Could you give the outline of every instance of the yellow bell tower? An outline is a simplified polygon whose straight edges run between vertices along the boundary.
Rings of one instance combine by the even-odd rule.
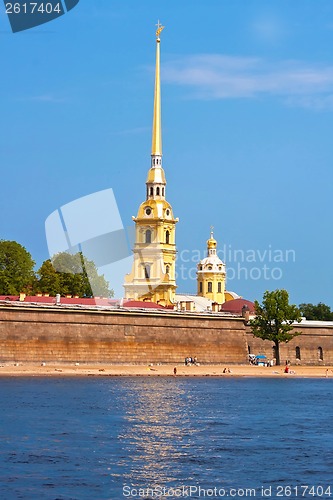
[[[197,274],[197,282],[198,288],[197,292],[198,296],[206,297],[216,303],[221,304],[225,302],[225,293],[226,271],[225,265],[217,255],[217,242],[214,238],[213,231],[212,227],[210,237],[207,241],[207,257],[199,262]]]
[[[133,217],[135,228],[134,260],[131,273],[125,276],[125,298],[135,300],[145,300],[155,302],[165,306],[174,304],[176,287],[175,270],[176,256],[175,233],[175,227],[178,220],[174,218],[171,205],[166,201],[166,183],[165,174],[162,165],[162,138],[161,115],[160,66],[160,35],[164,27],[158,21],[156,35],[156,63],[152,141],[151,164],[146,183],[146,199],[139,207],[137,217]]]

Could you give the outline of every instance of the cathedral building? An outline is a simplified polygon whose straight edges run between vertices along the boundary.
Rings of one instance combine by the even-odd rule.
[[[164,306],[195,311],[220,310],[222,304],[227,300],[238,298],[237,294],[225,291],[226,277],[226,270],[225,265],[217,255],[217,244],[212,231],[207,244],[207,257],[199,262],[197,269],[197,295],[186,295],[176,294],[176,228],[178,218],[174,217],[172,208],[166,199],[166,179],[162,159],[161,93],[160,84],[160,35],[164,27],[158,23],[156,34],[156,57],[154,103],[152,137],[151,163],[146,182],[146,198],[140,206],[136,217],[132,217],[135,224],[135,241],[133,250],[134,258],[131,272],[125,276],[124,286],[126,299],[132,301],[149,301]]]
[[[146,183],[146,198],[139,208],[137,216],[133,217],[135,228],[134,260],[131,273],[125,276],[125,298],[133,300],[152,301],[164,306],[174,305],[175,301],[176,283],[175,275],[176,251],[175,237],[176,225],[178,219],[174,217],[172,208],[166,199],[166,177],[163,169],[162,154],[161,100],[160,79],[160,35],[164,27],[159,24],[156,33],[156,66],[152,139],[151,166],[148,172]]]

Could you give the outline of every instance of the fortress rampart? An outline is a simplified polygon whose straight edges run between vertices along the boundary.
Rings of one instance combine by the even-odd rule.
[[[309,322],[305,325],[298,325],[294,328],[297,332],[301,332],[301,335],[295,337],[287,343],[280,344],[280,352],[281,364],[288,360],[294,365],[333,365],[333,325],[327,326],[319,326],[314,323]],[[246,327],[247,335],[247,343],[249,347],[249,351],[254,354],[261,353],[265,354],[270,359],[274,356],[273,343],[268,341],[264,341],[253,336],[249,327]]]
[[[42,308],[38,306],[0,306],[0,361],[27,362],[95,362],[119,364],[172,363],[183,362],[186,356],[196,356],[201,363],[245,363],[247,359],[247,348],[244,324],[241,318],[190,314],[170,312],[166,313],[139,311],[85,309],[81,310],[51,306]]]
[[[115,309],[108,310],[95,308],[87,309],[26,304],[0,304],[0,362],[34,362],[134,364],[165,363],[180,363],[188,356],[196,356],[199,362],[204,364],[247,363],[247,352],[256,354],[260,352],[271,358],[273,354],[272,343],[254,338],[242,318],[211,313],[201,313],[146,311]],[[306,326],[296,327],[302,334],[286,344],[281,344],[281,361],[288,359],[294,364],[315,364],[324,365],[333,364],[333,325],[325,328]],[[296,353],[300,354],[300,360],[296,359]]]

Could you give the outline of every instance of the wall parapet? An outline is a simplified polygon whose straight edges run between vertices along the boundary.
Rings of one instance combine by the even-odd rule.
[[[24,306],[0,305],[0,360],[19,362],[97,362],[121,364],[172,363],[184,362],[185,357],[196,356],[199,362],[208,363],[247,363],[247,347],[244,322],[242,318],[209,313],[172,312],[148,311],[133,311],[117,309],[107,310],[99,308],[79,309],[70,307],[60,308],[53,306],[44,307],[29,304]]]

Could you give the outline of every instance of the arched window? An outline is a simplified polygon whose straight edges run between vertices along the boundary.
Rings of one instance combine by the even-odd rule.
[[[146,279],[150,279],[151,266],[149,264],[145,264],[144,269],[144,274]]]
[[[296,351],[295,355],[296,353],[296,360],[301,360],[301,353],[300,348],[298,345],[295,350]]]
[[[222,283],[220,282],[218,282],[218,293],[222,293]]]
[[[147,231],[146,229],[145,236],[145,243],[149,244],[150,243],[151,243],[152,234],[150,229],[148,229]]]
[[[150,187],[150,195],[153,196],[153,187]]]
[[[201,285],[203,285],[201,281],[199,284],[199,291],[201,294],[203,290],[203,286]]]
[[[170,270],[170,266],[168,265],[166,265],[166,274],[169,274]]]
[[[170,234],[168,230],[166,232],[165,239],[165,243],[168,244],[169,244],[170,240]]]
[[[208,293],[212,293],[212,282],[208,282]]]
[[[323,351],[322,347],[318,347],[318,360],[323,361]]]
[[[156,195],[159,196],[160,194],[160,189],[158,186],[156,189]]]
[[[162,196],[166,195],[165,194],[165,189],[163,186],[162,191]]]
[[[201,264],[199,267],[200,272],[201,270],[202,272],[203,267]]]

